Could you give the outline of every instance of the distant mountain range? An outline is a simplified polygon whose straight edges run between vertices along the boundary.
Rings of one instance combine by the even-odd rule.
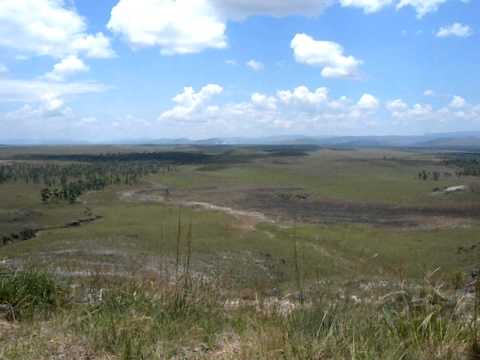
[[[456,133],[448,133],[430,134],[415,136],[348,136],[326,137],[315,137],[300,135],[295,135],[260,137],[255,138],[239,137],[214,138],[199,140],[192,140],[187,138],[169,139],[154,139],[118,140],[110,142],[109,144],[116,145],[122,144],[129,145],[184,145],[207,146],[232,145],[310,145],[351,148],[352,147],[400,147],[423,148],[445,149],[480,150],[480,132],[458,132]],[[38,139],[34,140],[22,139],[0,141],[0,146],[11,145],[91,145],[98,144],[85,141],[71,141],[48,139]]]
[[[232,137],[230,138],[213,138],[200,140],[178,139],[163,139],[144,141],[136,141],[135,143],[140,144],[149,143],[147,144],[184,145],[211,145],[209,146],[218,145],[313,145],[333,147],[401,147],[424,148],[467,149],[480,149],[480,132],[473,133],[451,133],[433,134],[417,136],[355,136],[333,137],[312,137],[300,135],[280,136],[276,136],[253,138]]]

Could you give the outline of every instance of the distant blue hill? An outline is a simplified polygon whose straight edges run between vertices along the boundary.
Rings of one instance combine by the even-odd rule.
[[[368,147],[400,147],[446,149],[480,149],[480,132],[459,132],[455,133],[447,133],[429,134],[414,136],[344,136],[322,137],[299,135],[272,136],[252,138],[242,137],[221,137],[197,140],[185,138],[170,139],[166,138],[156,139],[127,139],[98,143],[93,142],[51,139],[18,139],[0,140],[2,146],[21,145],[94,145],[99,144],[124,145],[192,145],[199,146],[242,145],[313,145],[329,147],[357,148]]]

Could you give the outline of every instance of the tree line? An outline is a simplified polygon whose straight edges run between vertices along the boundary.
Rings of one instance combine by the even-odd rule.
[[[480,176],[480,154],[474,153],[463,153],[461,154],[456,154],[448,158],[444,163],[448,166],[455,166],[457,169],[456,174],[458,177],[465,176]]]
[[[16,162],[0,166],[0,184],[7,183],[18,183],[43,185],[40,195],[43,203],[48,203],[64,201],[73,203],[84,193],[88,191],[99,191],[110,185],[135,185],[145,176],[162,172],[169,172],[178,170],[175,166],[167,165],[157,162],[110,162],[61,164],[57,163],[37,163]]]
[[[136,162],[161,162],[165,164],[199,164],[208,162],[215,158],[213,157],[215,156],[201,152],[163,151],[165,152],[142,152],[120,153],[90,154],[33,154],[19,155],[15,156],[14,160],[41,161],[58,161],[75,162],[98,163],[127,162],[129,163]]]

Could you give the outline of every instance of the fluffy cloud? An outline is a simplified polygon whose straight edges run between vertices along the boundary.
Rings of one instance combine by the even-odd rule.
[[[420,18],[424,17],[426,14],[437,11],[440,5],[446,2],[448,0],[400,0],[397,4],[397,9],[401,9],[408,6],[413,7],[417,14],[417,17]]]
[[[365,13],[374,13],[396,2],[398,9],[408,6],[414,7],[419,17],[436,10],[445,0],[302,0],[290,1],[268,0],[119,0],[111,12],[108,28],[128,41],[132,47],[158,47],[164,55],[197,53],[207,49],[222,49],[227,47],[226,29],[229,21],[240,21],[251,16],[269,16],[280,17],[293,15],[312,16],[319,15],[323,10],[332,5],[338,3],[343,7],[355,7],[363,9]],[[346,66],[355,68],[359,64],[345,64],[340,67],[326,68],[325,73],[327,77],[333,77],[344,76]],[[335,45],[334,53],[339,53],[343,56],[341,47],[336,43],[323,44],[331,47],[325,51],[330,52]],[[349,57],[344,57],[355,63],[356,59]],[[45,1],[62,1],[60,0],[41,0]]]
[[[272,96],[268,96],[260,93],[253,93],[251,97],[251,102],[255,105],[266,109],[275,110],[277,107],[277,100],[276,98]]]
[[[435,109],[431,104],[415,104],[411,106],[400,99],[394,100],[386,103],[386,107],[394,119],[409,127],[413,125],[414,129],[422,126],[417,122],[421,121],[426,125],[425,130],[432,131],[432,129],[438,129],[444,127],[451,131],[455,129],[457,130],[462,127],[467,130],[472,128],[473,122],[480,123],[480,105],[471,105],[463,98],[459,96],[454,96],[451,102]],[[449,129],[448,125],[452,126]]]
[[[328,98],[328,89],[324,87],[316,89],[315,91],[311,91],[305,86],[299,86],[292,91],[290,90],[282,90],[277,92],[277,96],[282,103],[287,104],[301,104],[318,105],[326,102]]]
[[[358,60],[352,56],[348,56],[344,55],[344,50],[342,46],[334,42],[326,41],[318,41],[305,34],[296,34],[291,43],[295,58],[297,62],[313,66],[317,66],[322,68],[321,73],[323,77],[328,78],[353,77],[357,75],[358,69],[362,61]]]
[[[160,131],[166,137],[185,136],[199,138],[206,138],[214,136],[260,136],[266,134],[280,134],[341,135],[381,133],[390,132],[409,133],[471,129],[480,123],[480,105],[471,105],[463,99],[463,107],[452,107],[448,102],[436,109],[431,104],[418,104],[410,105],[401,98],[385,102],[385,110],[380,107],[380,100],[367,92],[358,99],[351,99],[344,96],[337,98],[330,96],[327,88],[310,89],[304,86],[278,91],[274,94],[255,93],[245,101],[225,103],[215,101],[217,95],[221,94],[223,89],[220,85],[210,84],[198,90],[187,88],[173,98],[175,106],[161,115],[157,121],[149,121],[129,115],[111,119],[101,117],[102,121],[86,116],[78,117],[63,101],[67,95],[92,91],[78,84],[53,83],[31,84],[5,83],[0,80],[0,99],[5,100],[5,94],[13,101],[6,89],[16,88],[15,93],[25,99],[26,93],[30,93],[28,100],[36,99],[36,105],[26,105],[15,111],[0,116],[0,133],[3,138],[49,138],[58,134],[64,138],[105,140],[129,138],[147,138]]]
[[[396,99],[388,102],[387,101],[386,108],[393,113],[400,113],[405,111],[408,109],[408,105],[402,100],[400,99]]]
[[[356,126],[360,123],[368,124],[377,109],[379,102],[371,95],[366,94],[356,102],[344,97],[333,99],[328,96],[328,89],[322,88],[311,90],[305,86],[300,86],[294,89],[279,91],[272,95],[259,93],[252,94],[249,101],[243,102],[212,105],[208,100],[211,96],[202,97],[202,101],[191,101],[195,94],[204,93],[203,89],[197,93],[187,87],[182,94],[173,99],[179,104],[174,108],[163,113],[160,117],[163,126],[178,126],[179,119],[192,126],[197,126],[200,132],[200,126],[205,129],[213,128],[234,133],[247,133],[269,131],[296,131],[308,133],[322,129],[328,129],[332,131]],[[189,99],[185,106],[184,101],[185,97]]]
[[[265,68],[264,64],[260,62],[253,59],[251,60],[249,60],[246,64],[246,66],[255,71],[260,71],[264,69]]]
[[[49,80],[56,81],[60,81],[64,80],[66,76],[72,75],[77,73],[89,71],[89,67],[80,59],[76,56],[72,55],[55,64],[53,70],[49,73],[44,76]]]
[[[387,6],[392,4],[393,0],[340,0],[340,3],[342,7],[353,7],[362,8],[367,14],[376,12]]]
[[[108,28],[112,31],[125,37],[132,46],[144,47],[158,46],[164,55],[195,53],[208,48],[225,48],[227,44],[225,33],[226,26],[213,6],[206,0],[120,0],[112,10]]]
[[[0,75],[3,74],[8,73],[9,71],[7,67],[3,64],[0,63]]]
[[[436,34],[436,36],[441,38],[450,37],[460,37],[465,38],[471,36],[473,33],[472,29],[467,25],[466,25],[459,23],[454,23],[448,26],[442,27],[441,27]]]
[[[428,89],[426,90],[425,90],[423,94],[425,95],[423,96],[435,96],[435,92],[433,90],[429,89]]]
[[[115,56],[114,52],[111,48],[110,39],[102,33],[98,33],[94,35],[90,35],[82,36],[74,40],[72,47],[75,52],[79,52],[90,58],[105,59],[110,58]]]
[[[249,16],[262,15],[272,16],[305,15],[310,16],[319,14],[327,7],[334,4],[336,0],[303,0],[289,1],[267,0],[159,0],[119,0],[112,10],[108,26],[110,30],[124,37],[132,46],[141,47],[149,47],[156,46],[160,48],[162,53],[167,55],[176,54],[196,53],[209,48],[221,49],[227,47],[226,30],[227,22],[231,20],[241,20]]]
[[[206,111],[211,112],[217,110],[214,108],[205,106],[211,98],[222,93],[223,89],[220,85],[214,84],[208,84],[197,92],[191,87],[184,88],[183,92],[175,96],[173,100],[177,105],[173,108],[164,112],[160,117],[162,119],[170,119],[185,121],[189,121],[194,120],[193,114],[199,111],[202,112]]]
[[[378,99],[372,95],[370,94],[363,94],[357,104],[359,108],[366,110],[374,110],[378,108],[380,103]]]
[[[89,58],[109,58],[114,56],[109,39],[102,33],[89,33],[85,19],[79,15],[71,5],[74,1],[66,0],[0,0],[0,48],[8,49],[16,60],[23,60],[36,56],[45,56],[55,59],[56,63],[51,72],[37,80],[22,80],[0,77],[0,103],[22,103],[22,108],[0,115],[2,119],[0,133],[5,134],[25,134],[30,130],[30,137],[52,136],[49,130],[53,132],[64,127],[63,122],[71,119],[73,112],[66,103],[69,98],[81,94],[102,92],[106,90],[106,86],[96,83],[58,82],[75,73],[87,71],[88,67],[82,59]]]
[[[72,9],[67,8],[63,0],[1,0],[0,5],[0,47],[5,47],[17,50],[23,53],[29,53],[35,55],[44,55],[61,58],[71,55],[81,54],[88,57],[97,58],[105,58],[113,56],[113,51],[110,46],[110,41],[101,33],[88,35],[85,20]]]
[[[386,107],[391,113],[394,118],[401,120],[418,120],[431,119],[433,113],[433,109],[431,105],[427,104],[416,104],[410,107],[407,103],[400,99],[396,99],[387,103]]]
[[[203,93],[210,94],[210,91],[201,91],[186,90],[173,100],[178,104],[174,109],[181,105],[189,111],[180,111],[180,119],[175,111],[169,110],[160,117],[162,129],[169,129],[178,135],[179,127],[185,126],[198,137],[211,137],[213,128],[216,136],[256,136],[264,134],[289,134],[293,133],[319,135],[324,134],[367,134],[379,131],[405,133],[435,131],[452,131],[452,129],[471,129],[474,123],[480,124],[480,105],[471,105],[463,99],[463,106],[454,107],[447,103],[437,108],[429,104],[418,103],[410,105],[400,98],[384,102],[384,108],[380,106],[382,102],[374,95],[365,93],[355,100],[344,96],[336,98],[331,96],[327,88],[310,89],[304,85],[295,88],[277,91],[275,94],[255,93],[246,101],[221,103],[212,101],[212,96],[199,96],[203,100],[194,101],[195,95]],[[460,104],[460,97],[455,101]],[[184,98],[188,99],[185,106]]]

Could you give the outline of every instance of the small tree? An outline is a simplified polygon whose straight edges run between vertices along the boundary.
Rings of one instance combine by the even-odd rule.
[[[41,197],[42,201],[44,204],[48,203],[51,199],[52,194],[49,188],[45,188],[41,190]]]

